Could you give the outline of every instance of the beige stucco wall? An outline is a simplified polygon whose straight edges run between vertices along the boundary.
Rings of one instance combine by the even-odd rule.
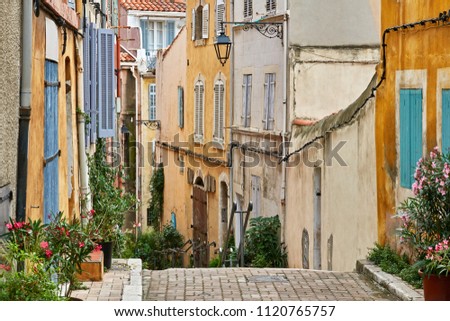
[[[377,207],[376,174],[373,170],[376,164],[375,153],[374,117],[375,113],[373,98],[363,110],[357,120],[351,125],[327,134],[325,140],[320,140],[319,148],[313,149],[308,156],[310,161],[329,159],[330,151],[341,142],[346,142],[338,153],[347,165],[341,165],[334,159],[329,163],[321,163],[321,261],[322,269],[329,269],[341,271],[352,271],[355,266],[356,260],[365,258],[369,249],[377,240]],[[286,240],[288,248],[289,267],[302,267],[302,232],[305,228],[309,234],[309,256],[310,268],[313,267],[314,222],[313,189],[314,167],[298,161],[298,157],[292,160],[297,162],[295,166],[289,166],[287,172],[287,193]],[[333,243],[332,252],[328,248],[328,239],[333,235]],[[300,157],[306,157],[303,151]],[[330,253],[332,257],[329,265]]]
[[[2,30],[2,35],[0,38],[0,64],[1,68],[0,87],[0,188],[8,184],[13,193],[13,199],[10,213],[4,213],[0,214],[0,218],[4,219],[15,212],[17,157],[18,127],[18,120],[20,101],[20,68],[21,46],[21,1],[7,0],[0,3],[0,30]]]

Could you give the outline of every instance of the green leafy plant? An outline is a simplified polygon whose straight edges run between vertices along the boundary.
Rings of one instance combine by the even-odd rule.
[[[154,231],[143,233],[138,239],[135,246],[135,256],[141,258],[145,266],[150,269],[159,270],[174,266],[177,267],[182,267],[181,256],[177,252],[183,245],[183,236],[174,228],[170,225],[164,225],[161,231]]]
[[[130,193],[125,192],[116,185],[116,179],[120,176],[120,172],[111,166],[106,161],[106,148],[104,139],[97,139],[96,151],[92,157],[89,157],[89,183],[92,195],[92,201],[94,214],[89,221],[89,228],[93,230],[98,236],[100,241],[105,242],[114,241],[121,229],[124,223],[125,213],[130,210],[134,210],[137,203],[135,196]]]
[[[153,226],[154,228],[159,229],[160,225],[161,216],[163,212],[164,194],[164,171],[162,167],[155,169],[152,175],[150,182],[150,186],[151,198],[149,202],[148,218],[147,218],[149,226]]]
[[[449,246],[450,242],[450,238],[442,241],[433,246],[430,246],[427,250],[426,256],[421,265],[421,269],[425,275],[429,275],[433,274],[438,275],[443,275],[447,276],[450,272],[450,250]]]
[[[378,244],[375,244],[375,247],[370,250],[368,254],[367,258],[375,264],[379,266],[384,272],[392,274],[397,275],[405,281],[417,288],[422,287],[422,281],[418,273],[418,269],[415,265],[411,265],[407,255],[399,255],[388,246],[382,246]]]
[[[245,237],[246,246],[245,247],[245,261],[249,266],[260,267],[287,267],[287,254],[285,245],[280,240],[280,234],[281,224],[278,215],[271,217],[259,217],[250,219],[250,227],[247,231]]]

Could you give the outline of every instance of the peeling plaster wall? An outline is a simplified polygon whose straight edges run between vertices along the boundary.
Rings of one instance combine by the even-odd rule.
[[[0,213],[0,224],[2,224],[8,215],[15,213],[15,200],[17,161],[18,125],[18,119],[20,103],[20,70],[21,48],[21,2],[16,0],[2,0],[0,3],[0,28],[1,32],[0,41],[0,103],[0,188],[6,185],[13,191],[13,199],[11,203],[10,213]]]

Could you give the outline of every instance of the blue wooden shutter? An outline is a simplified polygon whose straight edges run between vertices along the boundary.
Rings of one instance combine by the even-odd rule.
[[[142,48],[147,49],[148,49],[147,40],[147,20],[141,19],[143,20],[140,20],[141,29],[142,41]]]
[[[167,46],[171,44],[175,36],[175,22],[171,21],[173,22],[167,22],[166,39],[166,44]]]
[[[99,129],[98,133],[99,137],[114,137],[114,123],[115,119],[114,100],[114,81],[115,77],[114,70],[114,33],[112,30],[104,29],[99,29],[97,43],[98,41],[98,101],[99,119],[98,123]]]
[[[442,90],[442,121],[441,125],[442,129],[442,151],[446,153],[448,153],[450,148],[450,89],[446,89]]]
[[[59,152],[58,135],[58,90],[59,86],[58,79],[58,63],[46,59],[45,64],[45,83],[44,98],[45,102],[44,121],[44,222],[48,223],[49,219],[48,215],[59,211],[59,200],[58,165]]]
[[[414,181],[413,176],[417,162],[422,155],[422,89],[401,89],[400,92],[400,183],[402,187],[411,188],[413,181]]]

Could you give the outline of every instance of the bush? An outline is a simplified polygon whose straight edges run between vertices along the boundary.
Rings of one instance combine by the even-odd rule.
[[[182,263],[181,258],[178,254],[174,255],[172,250],[180,249],[183,245],[183,236],[174,228],[170,225],[164,225],[162,231],[154,231],[143,233],[138,239],[135,246],[135,256],[141,258],[146,268],[157,270],[165,269],[171,267],[181,267]]]
[[[368,254],[367,258],[373,262],[381,268],[384,272],[392,274],[397,275],[406,282],[410,284],[416,288],[422,287],[422,280],[418,273],[418,269],[416,265],[410,265],[408,258],[406,255],[401,256],[393,251],[389,246],[382,246],[378,244],[375,244],[375,248],[371,249]]]
[[[280,232],[281,224],[278,215],[271,217],[259,217],[250,219],[250,228],[247,230],[245,238],[246,245],[245,250],[245,261],[248,266],[259,267],[287,267],[287,254],[285,245],[280,242]]]

